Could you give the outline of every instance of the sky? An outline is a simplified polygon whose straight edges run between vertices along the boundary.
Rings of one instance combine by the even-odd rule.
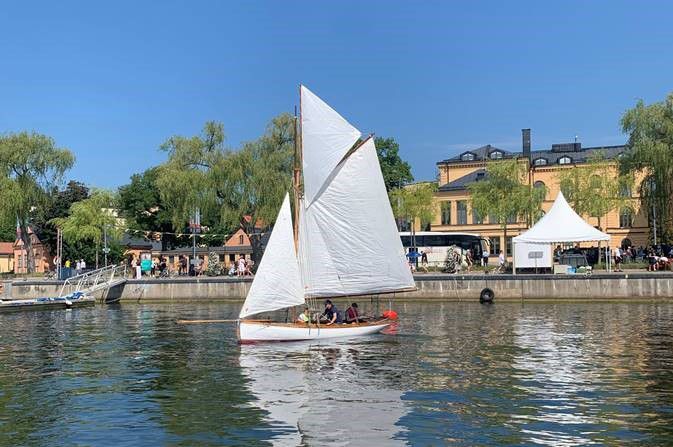
[[[207,120],[223,122],[227,148],[236,149],[261,135],[272,116],[293,111],[298,101],[298,84],[305,84],[363,132],[396,139],[402,158],[410,162],[415,180],[435,179],[436,162],[487,143],[508,150],[521,150],[521,128],[532,128],[532,149],[546,149],[553,143],[572,142],[576,134],[584,147],[625,143],[619,122],[621,115],[641,98],[647,103],[663,100],[673,89],[673,40],[673,2],[569,1],[558,2],[448,1],[187,1],[118,2],[8,2],[0,15],[0,133],[34,131],[49,135],[76,155],[76,165],[66,176],[96,187],[113,188],[128,183],[130,176],[166,160],[158,146],[172,135],[198,135]]]

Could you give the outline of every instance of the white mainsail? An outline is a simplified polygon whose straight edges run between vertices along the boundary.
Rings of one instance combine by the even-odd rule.
[[[360,137],[361,133],[318,97],[302,85],[300,89],[301,101],[301,117],[303,161],[304,192],[307,203],[311,203],[319,192],[334,169]]]
[[[300,273],[295,250],[291,213],[288,194],[286,194],[264,254],[239,316],[240,319],[258,313],[276,310],[305,303],[302,289]]]
[[[299,247],[301,268],[305,295],[312,297],[376,294],[415,289],[415,284],[404,256],[404,252],[386,191],[373,139],[370,138],[338,165],[319,193],[312,202],[304,201],[300,209]],[[304,158],[309,149],[305,147]]]

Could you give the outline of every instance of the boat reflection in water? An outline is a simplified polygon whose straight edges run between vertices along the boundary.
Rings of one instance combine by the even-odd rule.
[[[381,365],[375,366],[383,357],[377,347],[383,344],[381,337],[362,337],[361,338],[336,341],[314,341],[251,345],[241,345],[240,350],[240,364],[243,375],[249,379],[248,388],[257,400],[251,403],[266,412],[268,421],[274,432],[272,439],[273,445],[323,445],[333,446],[364,445],[406,445],[401,436],[404,429],[397,425],[400,418],[407,414],[407,407],[401,399],[402,393],[396,389],[392,380],[389,389],[377,370]]]

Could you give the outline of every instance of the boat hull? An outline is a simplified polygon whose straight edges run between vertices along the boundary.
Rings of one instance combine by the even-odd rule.
[[[369,323],[325,325],[294,323],[278,323],[268,322],[240,321],[238,330],[239,342],[244,343],[270,342],[277,341],[291,341],[312,340],[343,337],[351,337],[375,334],[389,327],[391,323],[389,319],[385,319]]]

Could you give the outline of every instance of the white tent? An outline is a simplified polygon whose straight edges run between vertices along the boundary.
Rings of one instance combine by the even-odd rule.
[[[520,243],[533,244],[543,244],[548,245],[556,243],[573,242],[606,241],[610,241],[610,236],[596,229],[581,218],[569,205],[560,191],[557,197],[549,212],[538,221],[534,226],[524,233],[513,238],[514,244]]]

